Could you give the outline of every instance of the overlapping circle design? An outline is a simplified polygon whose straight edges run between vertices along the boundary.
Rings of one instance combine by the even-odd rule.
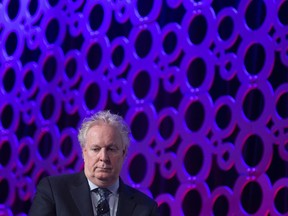
[[[242,1],[146,0],[76,0],[72,1],[42,0],[21,1],[17,0],[0,0],[0,73],[1,77],[0,104],[0,215],[26,215],[38,182],[43,176],[78,171],[83,168],[81,149],[77,140],[77,130],[82,119],[97,110],[108,109],[122,115],[131,127],[133,141],[121,174],[124,181],[156,199],[163,215],[286,215],[288,211],[286,194],[288,190],[287,167],[288,155],[288,21],[287,16],[288,2],[283,0]]]

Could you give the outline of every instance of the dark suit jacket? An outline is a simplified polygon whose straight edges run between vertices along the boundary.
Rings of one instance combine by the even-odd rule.
[[[93,212],[89,186],[86,178],[84,172],[80,172],[80,173],[46,177],[42,179],[37,187],[37,191],[30,209],[29,216],[93,216]],[[119,193],[119,199],[118,203],[117,216],[154,216],[159,215],[156,202],[144,194],[123,183],[120,178]]]

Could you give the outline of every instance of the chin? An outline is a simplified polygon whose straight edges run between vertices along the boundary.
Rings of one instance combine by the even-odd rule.
[[[106,173],[97,173],[99,174],[95,174],[95,177],[101,180],[106,180],[106,181],[112,178],[111,175],[110,175]]]

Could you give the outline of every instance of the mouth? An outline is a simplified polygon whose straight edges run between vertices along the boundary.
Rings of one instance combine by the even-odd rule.
[[[111,168],[108,168],[98,167],[95,169],[101,172],[110,172],[111,170]]]

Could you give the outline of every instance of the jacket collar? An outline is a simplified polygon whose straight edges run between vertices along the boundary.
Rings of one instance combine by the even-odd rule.
[[[71,193],[71,195],[82,216],[93,216],[93,210],[91,198],[89,185],[85,175],[83,171],[79,173],[79,174],[75,180],[75,184],[72,186],[70,191]]]
[[[134,200],[134,193],[120,178],[119,185],[119,199],[118,203],[117,216],[124,215],[132,215],[132,213],[134,210],[136,206],[136,204]]]

